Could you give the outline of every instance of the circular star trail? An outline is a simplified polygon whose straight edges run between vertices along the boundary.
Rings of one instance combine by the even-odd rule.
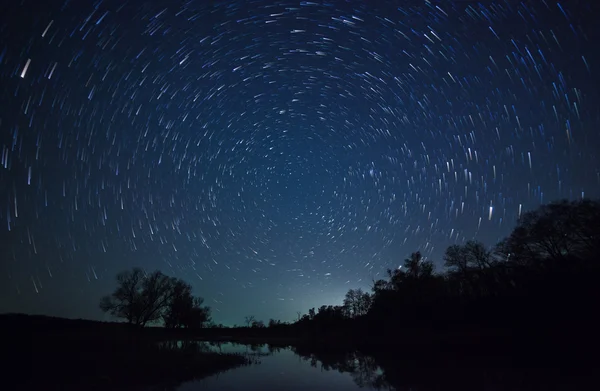
[[[328,2],[206,1],[51,1],[41,4],[31,1],[3,5],[0,22],[0,209],[2,258],[2,310],[100,318],[97,299],[111,290],[115,273],[136,266],[185,278],[212,306],[216,321],[241,324],[244,315],[289,319],[309,307],[338,302],[349,288],[366,287],[386,269],[396,267],[408,253],[418,250],[440,265],[445,246],[474,238],[491,245],[508,233],[522,212],[559,198],[599,197],[600,189],[598,90],[595,18],[599,12],[595,1],[401,2],[332,1]]]

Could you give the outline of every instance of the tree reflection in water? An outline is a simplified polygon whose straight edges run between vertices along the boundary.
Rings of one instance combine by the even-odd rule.
[[[310,363],[311,366],[326,371],[335,370],[342,373],[347,373],[351,375],[355,383],[360,387],[369,387],[383,390],[390,389],[394,389],[386,380],[385,374],[375,359],[370,356],[365,356],[357,352],[350,353],[328,354],[317,354],[304,351],[298,348],[291,348],[295,353],[304,360]]]
[[[531,368],[516,369],[510,359],[502,365],[486,365],[486,359],[481,357],[474,360],[460,359],[455,358],[450,360],[417,357],[406,359],[388,354],[365,355],[359,352],[327,351],[317,351],[301,347],[291,347],[294,352],[313,367],[326,371],[333,370],[350,374],[358,387],[368,387],[381,390],[416,391],[451,390],[472,391],[489,390],[507,391],[558,390],[570,390],[589,389],[590,384],[596,384],[598,379],[580,376],[584,369],[580,367],[575,375],[571,370],[568,375],[562,370],[547,368],[543,369]]]

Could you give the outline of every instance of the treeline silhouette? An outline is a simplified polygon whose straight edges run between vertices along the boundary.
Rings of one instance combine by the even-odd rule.
[[[157,272],[147,275],[139,268],[117,275],[118,288],[101,302],[102,309],[135,325],[143,326],[153,322],[162,322],[166,327],[193,330],[208,327],[196,335],[239,337],[315,338],[334,342],[372,344],[446,342],[459,343],[493,340],[502,345],[504,341],[554,341],[560,344],[574,344],[595,336],[594,330],[599,324],[594,309],[600,301],[599,264],[596,259],[600,251],[600,201],[587,199],[575,201],[564,200],[544,205],[521,216],[510,235],[491,249],[476,240],[453,245],[445,250],[443,271],[437,272],[432,261],[424,259],[420,252],[412,253],[400,268],[387,271],[387,277],[373,282],[370,293],[359,289],[350,289],[340,305],[325,305],[298,315],[298,320],[289,323],[271,319],[266,324],[249,314],[244,320],[245,327],[225,328],[210,322],[210,308],[202,306],[202,299],[193,297],[189,284]]]
[[[347,293],[342,305],[313,308],[291,325],[270,320],[271,328],[282,330],[288,328],[305,331],[314,335],[337,336],[345,334],[363,341],[367,338],[391,342],[430,339],[436,337],[462,342],[469,340],[522,337],[526,341],[546,341],[550,338],[558,343],[572,345],[585,339],[594,338],[599,324],[594,308],[600,303],[599,266],[597,258],[600,253],[600,202],[595,200],[561,201],[542,206],[521,216],[511,234],[492,248],[487,248],[480,242],[470,241],[448,247],[444,256],[445,271],[436,273],[433,262],[423,259],[421,253],[416,252],[406,259],[402,268],[387,271],[387,278],[374,281],[370,293],[352,289]]]

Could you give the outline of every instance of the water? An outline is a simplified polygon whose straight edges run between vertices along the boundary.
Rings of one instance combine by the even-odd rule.
[[[374,390],[370,387],[360,388],[349,373],[341,373],[335,370],[326,370],[321,367],[321,363],[315,362],[315,366],[311,365],[311,361],[296,354],[290,349],[283,349],[275,351],[269,350],[267,345],[253,349],[249,346],[225,344],[221,348],[223,353],[258,353],[260,357],[260,364],[253,365],[236,369],[198,381],[186,383],[179,387],[177,391],[216,390],[249,390],[276,391],[285,390],[290,391],[349,390]]]
[[[332,352],[325,349],[313,350],[299,347],[285,348],[271,347],[267,345],[240,345],[229,343],[207,347],[225,353],[242,353],[259,360],[260,363],[235,369],[197,381],[185,383],[178,387],[177,391],[214,390],[312,391],[325,390],[331,391],[340,390],[409,390],[413,391],[432,390],[456,390],[467,391],[474,390],[516,391],[551,390],[589,390],[589,381],[579,375],[567,374],[563,368],[543,365],[539,362],[531,362],[526,366],[505,359],[477,357],[468,361],[454,357],[447,358],[426,356],[422,357],[413,356],[400,358],[399,354],[373,357],[356,352]]]

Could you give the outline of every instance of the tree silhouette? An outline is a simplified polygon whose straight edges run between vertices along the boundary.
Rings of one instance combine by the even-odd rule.
[[[253,328],[265,328],[265,325],[263,321],[257,320],[253,320],[251,326]]]
[[[496,246],[490,248],[479,242],[471,240],[448,247],[443,258],[446,269],[439,273],[435,273],[433,261],[423,259],[420,252],[413,252],[398,269],[388,270],[387,276],[373,281],[370,294],[358,289],[350,289],[345,295],[342,306],[320,306],[317,311],[312,307],[305,316],[298,312],[298,321],[282,327],[298,330],[302,335],[319,335],[326,340],[331,336],[349,336],[349,342],[362,341],[369,336],[378,340],[393,340],[403,334],[416,338],[445,336],[451,339],[458,338],[468,344],[474,343],[468,338],[496,338],[489,335],[502,331],[506,336],[542,334],[570,341],[580,335],[591,335],[599,325],[593,308],[600,302],[600,291],[597,279],[600,274],[600,263],[595,259],[600,251],[600,202],[587,200],[555,202],[524,214],[511,234]]]
[[[391,288],[389,287],[389,283],[387,280],[383,279],[378,279],[380,280],[374,280],[372,284],[371,290],[374,295],[381,291]],[[388,269],[388,273],[390,273],[391,275],[391,270]]]
[[[156,271],[150,274],[145,274],[139,267],[132,270],[122,272],[117,275],[117,287],[111,295],[101,298],[100,307],[102,311],[107,312],[118,318],[124,318],[130,323],[142,326],[161,319],[163,312],[168,305],[173,295],[173,287],[176,280]]]
[[[247,327],[251,327],[251,326],[255,320],[255,316],[254,315],[250,315],[245,317],[245,322]]]
[[[434,266],[433,262],[423,260],[421,253],[417,251],[411,254],[409,258],[405,259],[403,266],[394,270],[388,269],[387,273],[389,280],[388,282],[380,281],[375,282],[376,286],[372,287],[376,291],[382,289],[391,289],[400,290],[406,288],[409,284],[414,287],[417,280],[424,280],[431,279],[434,274]]]
[[[192,297],[192,287],[188,284],[181,280],[177,280],[174,284],[173,289],[173,295],[171,300],[163,315],[163,319],[166,327],[171,328],[203,328],[210,320],[210,308],[202,305],[204,300],[199,297]]]
[[[415,252],[411,254],[410,258],[405,259],[404,266],[406,270],[406,275],[413,278],[418,278],[421,273],[421,264],[422,256],[420,252]]]
[[[118,286],[112,295],[103,297],[100,303],[100,307],[103,312],[108,312],[114,317],[126,319],[129,324],[140,324],[142,316],[143,305],[142,292],[142,281],[144,277],[143,269],[135,268],[130,271],[126,271],[119,273],[116,277]]]
[[[371,295],[367,292],[363,292],[360,288],[355,290],[351,288],[346,294],[344,300],[343,306],[344,312],[347,317],[354,318],[360,316],[366,315],[371,305]]]
[[[191,286],[181,280],[167,276],[158,271],[146,275],[141,268],[135,268],[129,271],[120,272],[116,277],[117,287],[111,295],[105,296],[100,300],[100,309],[115,317],[124,319],[129,323],[141,326],[163,319],[167,327],[200,327],[209,320],[210,310],[206,307],[202,307],[203,299],[191,296]]]
[[[406,277],[414,279],[424,278],[428,278],[432,276],[434,270],[434,266],[432,262],[423,260],[421,253],[418,251],[411,254],[409,258],[405,259],[404,266]]]
[[[591,200],[569,201],[564,200],[540,206],[537,210],[525,213],[519,220],[517,226],[509,236],[498,247],[499,253],[517,263],[530,266],[542,267],[544,261],[562,261],[572,258],[588,258],[598,253],[600,249],[600,202]]]
[[[163,315],[163,313],[169,305],[170,301],[174,295],[174,291],[173,288],[176,282],[176,279],[166,276],[159,271],[155,271],[145,277],[142,281],[142,303],[141,320],[139,324],[143,326],[150,322],[154,322],[161,319]]]
[[[458,245],[453,245],[448,247],[444,255],[445,266],[452,272],[457,272],[464,276],[468,274],[469,271],[473,270],[489,268],[493,262],[491,253],[482,243],[471,240],[462,246]]]
[[[495,262],[490,251],[482,243],[471,240],[462,245],[452,245],[447,248],[444,257],[444,262],[448,272],[447,276],[455,286],[456,293],[461,293],[482,294],[487,290],[481,283],[491,275],[490,271]]]
[[[322,305],[324,306],[319,307],[318,311],[315,315],[314,320],[320,323],[325,324],[335,324],[341,321],[346,319],[344,313],[346,312],[342,306]]]
[[[280,320],[270,319],[268,323],[268,327],[272,328],[273,327],[281,326],[282,324],[282,322]]]
[[[600,249],[600,201],[581,200],[556,202],[525,213],[509,236],[492,248],[473,240],[447,247],[443,259],[446,270],[435,273],[433,261],[424,259],[419,251],[410,254],[398,269],[388,270],[387,278],[374,279],[370,294],[360,289],[349,289],[341,305],[310,308],[307,314],[298,313],[298,320],[289,324],[270,319],[268,323],[275,333],[290,331],[303,336],[350,336],[359,341],[369,335],[384,339],[406,334],[416,337],[427,333],[454,332],[464,338],[496,328],[507,330],[541,330],[562,333],[569,327],[577,335],[597,324],[594,311],[576,309],[594,308],[600,298],[597,280],[600,270],[596,257]],[[192,297],[190,286],[182,281],[167,277],[158,272],[147,275],[139,268],[117,275],[118,288],[101,302],[102,309],[133,324],[144,325],[162,317],[167,327],[199,327],[209,321],[209,308],[202,306],[202,299]],[[265,324],[251,315],[245,317],[245,327],[262,328]]]

